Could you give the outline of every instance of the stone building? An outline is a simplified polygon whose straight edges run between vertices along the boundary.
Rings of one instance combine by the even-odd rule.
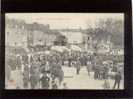
[[[5,24],[5,45],[7,46],[22,47],[27,47],[27,35],[28,31],[25,27],[25,22],[20,20],[8,19],[6,19]]]
[[[49,25],[46,25],[35,23],[31,24],[27,24],[27,26],[26,26],[29,31],[30,31],[28,35],[28,41],[29,43],[28,44],[32,46],[40,45],[43,46],[52,46],[53,45],[55,40],[58,35],[59,35],[61,34],[57,31],[53,30],[50,29]]]
[[[61,35],[58,31],[52,30],[51,30],[49,25],[45,25],[37,23],[28,24],[24,21],[22,20],[10,19],[6,18],[5,34],[6,40],[6,45],[12,46],[16,46],[27,47],[28,45],[32,45],[32,46],[40,44],[38,45],[53,45],[53,43],[56,38],[56,36]]]

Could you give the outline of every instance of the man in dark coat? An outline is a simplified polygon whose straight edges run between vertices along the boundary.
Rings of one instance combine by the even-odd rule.
[[[81,66],[81,63],[79,59],[78,58],[76,65],[76,74],[79,74]]]
[[[24,88],[28,88],[29,78],[29,69],[28,65],[25,65],[23,75],[23,82],[24,86],[23,84]]]
[[[99,73],[99,67],[96,63],[94,66],[94,79],[98,79]]]
[[[31,88],[33,89],[37,86],[39,78],[39,73],[40,75],[39,68],[40,67],[38,63],[34,62],[31,67],[30,70],[30,80]]]
[[[54,65],[53,63],[53,68],[51,70],[51,74],[58,78],[59,78],[60,84],[62,82],[64,77],[64,73],[60,64],[55,63]]]
[[[31,89],[35,89],[36,86],[38,81],[37,82],[37,77],[36,79],[35,75],[31,75],[30,78]]]
[[[117,84],[118,86],[118,90],[119,88],[121,79],[121,77],[122,79],[121,74],[119,70],[117,73],[116,71],[115,78],[115,82],[113,88],[114,90],[116,86]]]
[[[40,79],[41,87],[44,89],[48,89],[49,87],[49,83],[50,79],[47,75],[46,73],[44,74],[43,75]]]
[[[41,64],[39,69],[41,70],[38,70],[42,73],[46,72],[45,68],[46,62],[44,60]]]
[[[108,78],[108,74],[109,70],[108,65],[105,65],[103,68],[103,79],[107,79]]]

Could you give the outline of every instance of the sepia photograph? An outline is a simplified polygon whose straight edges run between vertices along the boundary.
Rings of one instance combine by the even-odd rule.
[[[28,89],[36,89],[59,90],[83,89],[92,90],[124,90],[124,13],[6,13],[5,16],[5,89],[21,89],[19,90]]]

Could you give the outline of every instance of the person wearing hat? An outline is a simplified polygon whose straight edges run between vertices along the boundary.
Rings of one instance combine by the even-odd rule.
[[[118,87],[117,87],[119,90],[120,82],[122,77],[121,76],[121,72],[119,71],[117,71],[115,75],[115,82],[113,88],[114,90],[117,84]]]
[[[33,62],[30,68],[30,84],[32,89],[35,89],[37,87],[40,73],[39,71],[40,63],[39,64],[37,59],[36,61]]]

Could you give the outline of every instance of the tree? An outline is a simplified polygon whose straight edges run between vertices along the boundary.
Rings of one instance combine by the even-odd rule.
[[[103,19],[99,20],[99,21],[96,26],[98,27],[95,29],[95,32],[96,36],[94,36],[98,39],[107,39],[109,35],[111,38],[111,42],[115,45],[117,46],[118,45],[122,47],[124,44],[123,45],[124,41],[124,38],[123,40],[124,34],[124,21],[120,19],[116,19],[108,18],[107,19]]]

